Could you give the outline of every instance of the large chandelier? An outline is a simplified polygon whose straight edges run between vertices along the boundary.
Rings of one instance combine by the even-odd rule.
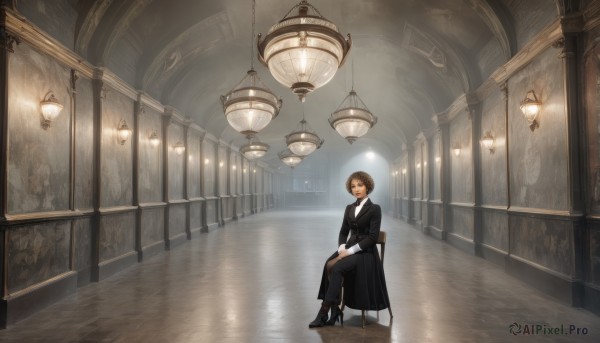
[[[329,119],[329,122],[333,129],[334,129],[351,144],[358,138],[364,135],[377,123],[377,118],[369,110],[354,90],[353,88],[347,97],[342,102],[335,112],[332,113]]]
[[[292,168],[293,168],[299,164],[303,160],[305,156],[301,156],[294,153],[289,149],[279,152],[278,155],[279,159],[284,163]]]
[[[255,20],[255,0],[252,1],[252,26],[251,49],[251,67],[247,74],[230,92],[220,97],[224,113],[229,123],[233,129],[247,136],[252,136],[256,134],[266,127],[278,114],[282,104],[282,100],[272,93],[259,78],[253,66],[253,47]]]
[[[251,160],[263,157],[269,149],[269,145],[265,143],[260,142],[256,137],[248,137],[248,143],[240,147],[240,151],[247,159]]]
[[[290,88],[303,102],[307,93],[328,83],[334,76],[338,68],[343,64],[351,46],[351,38],[349,33],[347,40],[338,30],[336,25],[324,18],[314,6],[303,0],[289,11],[280,22],[272,26],[262,41],[260,33],[257,41],[259,58],[269,69],[274,78],[282,84]],[[290,16],[291,12],[298,8],[298,15]],[[314,14],[308,14],[310,9]]]
[[[294,153],[301,156],[306,156],[310,154],[323,145],[324,140],[319,137],[310,127],[304,118],[304,112],[303,114],[303,118],[300,122],[298,127],[293,131],[289,134],[285,136],[287,145],[290,150]]]

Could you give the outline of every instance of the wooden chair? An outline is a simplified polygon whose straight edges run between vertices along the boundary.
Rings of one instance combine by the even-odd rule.
[[[387,238],[387,234],[385,231],[381,230],[380,231],[377,243],[378,244],[380,245],[380,256],[383,267],[385,248]],[[362,326],[363,330],[365,328],[366,320],[366,310],[361,310]],[[342,300],[341,309],[343,312],[345,305],[343,299],[343,292],[344,290],[342,285]],[[388,309],[390,316],[391,319],[393,316],[391,309],[391,303]]]

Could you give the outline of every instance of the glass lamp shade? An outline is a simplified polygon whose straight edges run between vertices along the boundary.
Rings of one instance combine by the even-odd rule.
[[[41,111],[44,119],[42,127],[45,129],[49,128],[51,122],[55,120],[63,109],[63,105],[59,103],[58,99],[54,95],[50,90],[46,95],[43,101],[40,102]]]
[[[298,165],[303,160],[304,156],[302,156],[295,154],[291,151],[291,150],[287,149],[286,150],[279,152],[278,155],[281,161],[292,168]]]
[[[275,79],[282,84],[288,87],[304,101],[306,94],[326,84],[333,78],[339,67],[343,64],[351,46],[351,39],[349,33],[347,40],[341,34],[335,24],[322,17],[316,8],[306,1],[301,1],[278,23],[272,26],[262,41],[260,33],[257,40],[259,58],[268,68]],[[298,15],[287,17],[295,8],[298,8]],[[314,14],[308,14],[309,10],[313,10]]]
[[[324,141],[316,134],[308,129],[306,120],[301,120],[299,128],[287,135],[286,136],[286,143],[288,147],[294,154],[302,156],[306,156],[310,154],[316,150],[316,149],[320,148]]]
[[[247,135],[253,135],[259,132],[267,126],[278,114],[282,104],[282,100],[277,98],[262,82],[255,71],[251,69],[246,76],[236,87],[227,94],[221,97],[222,104],[224,113],[231,127],[238,132]]]
[[[174,150],[177,155],[182,155],[184,153],[185,149],[185,145],[181,142],[177,142],[174,146]]]
[[[481,138],[481,140],[480,141],[484,148],[488,149],[491,152],[495,151],[494,150],[494,142],[495,142],[494,138],[489,131]]]
[[[376,123],[377,119],[367,108],[353,89],[334,113],[332,113],[329,119],[330,125],[343,137],[351,144],[358,138],[366,134]]]
[[[534,131],[539,126],[536,119],[539,113],[542,103],[536,96],[534,91],[530,90],[527,94],[525,98],[521,103],[520,108],[526,118],[530,124],[531,131]]]
[[[269,149],[269,145],[265,143],[253,141],[252,141],[240,147],[240,151],[247,159],[251,160],[263,157]]]
[[[158,147],[156,146],[160,145],[160,139],[156,131],[153,131],[149,138],[150,144],[154,147]]]
[[[125,120],[121,120],[120,124],[117,130],[117,132],[118,140],[121,145],[124,145],[127,140],[128,140],[130,136],[132,131],[128,126]]]

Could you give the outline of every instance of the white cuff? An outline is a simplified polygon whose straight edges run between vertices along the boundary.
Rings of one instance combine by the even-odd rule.
[[[341,244],[338,249],[338,254],[341,254],[342,251],[346,250],[345,245],[346,244]]]
[[[347,249],[346,249],[350,255],[351,255],[357,252],[361,251],[359,244],[356,244],[351,247]]]

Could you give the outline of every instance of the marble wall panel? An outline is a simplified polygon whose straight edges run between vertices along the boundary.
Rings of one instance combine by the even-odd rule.
[[[482,209],[482,220],[481,224],[482,226],[482,243],[488,245],[506,252],[508,252],[509,247],[508,242],[509,238],[508,223],[508,217],[507,212]]]
[[[442,153],[441,138],[439,133],[433,137],[431,146],[433,158],[432,164],[431,168],[433,168],[432,173],[432,189],[430,193],[432,194],[432,200],[441,200],[441,163]],[[401,169],[398,174],[401,175]]]
[[[599,224],[595,224],[593,228],[589,230],[589,254],[590,258],[589,275],[589,281],[597,285],[600,285],[600,228]]]
[[[70,79],[70,71],[47,55],[39,53],[24,43],[14,46],[15,53],[10,55],[8,70],[10,77],[7,90],[8,94],[8,156],[1,158],[7,158],[7,193],[7,211],[12,214],[59,210],[69,209],[70,181],[69,177],[70,165],[70,123],[71,103],[69,87]],[[64,108],[61,113],[46,131],[41,126],[42,120],[40,103],[51,89]]]
[[[422,148],[422,144],[416,143],[415,144],[414,159],[414,163],[411,167],[413,171],[414,175],[415,191],[415,198],[421,199],[423,196],[423,181],[424,183],[423,170],[422,166],[424,159],[424,155],[423,157],[424,152]]]
[[[243,194],[249,194],[250,192],[250,183],[249,185],[250,179],[250,174],[249,170],[250,166],[249,161],[245,159],[243,159],[242,179],[243,187]]]
[[[92,246],[92,222],[90,218],[86,218],[84,219],[80,219],[74,220],[74,268],[79,271],[91,268]]]
[[[135,222],[136,220],[134,211],[125,213],[106,215],[101,216],[100,222],[99,239],[99,250],[100,262],[106,261],[118,257],[135,250]]]
[[[157,202],[163,201],[163,149],[164,139],[162,132],[162,114],[149,107],[144,107],[144,111],[140,114],[139,121],[139,149],[138,156],[139,162],[138,188],[139,203]],[[154,131],[158,135],[160,142],[158,146],[153,146],[149,139]]]
[[[76,84],[75,127],[76,125],[75,142],[75,208],[80,209],[89,209],[93,208],[93,139],[94,134],[93,129],[93,89],[91,80],[80,76]]]
[[[190,203],[190,226],[191,230],[197,229],[202,227],[202,210],[203,202],[201,201],[196,201],[198,202],[194,202]]]
[[[585,101],[587,141],[588,179],[586,180],[590,194],[588,202],[588,206],[591,212],[595,214],[600,214],[600,42],[596,42],[596,38],[600,36],[600,28],[589,34],[587,44],[590,48],[590,53],[585,54]]]
[[[510,253],[553,270],[557,272],[571,277],[575,273],[572,269],[573,243],[573,225],[570,221],[535,218],[517,215],[509,215],[510,241]]]
[[[181,234],[186,232],[186,224],[187,208],[187,204],[169,204],[169,233],[170,237],[174,237]]]
[[[450,143],[451,147],[457,146],[460,147],[460,153],[457,157],[452,151],[450,152],[451,160],[450,164],[451,170],[451,186],[452,202],[467,203],[472,203],[474,198],[473,195],[473,184],[472,149],[472,123],[467,112],[462,112],[450,123]]]
[[[228,166],[227,147],[219,146],[218,151],[218,162],[219,160],[218,168],[218,190],[217,195],[225,195],[229,194],[228,189],[228,175],[229,171],[227,167]]]
[[[481,145],[480,152],[481,166],[482,204],[487,205],[494,205],[498,206],[507,205],[508,201],[507,181],[508,179],[507,173],[506,156],[507,152],[506,145],[506,103],[501,92],[497,91],[484,100],[482,104],[481,135],[485,135],[488,131],[494,138],[494,151],[492,152]]]
[[[8,229],[6,247],[7,251],[6,270],[8,293],[13,293],[57,276],[70,270],[70,241],[71,223],[67,221],[57,221],[37,225],[23,226]]]
[[[169,176],[168,174],[169,192],[168,196],[169,200],[184,199],[184,193],[183,182],[184,180],[184,167],[185,151],[183,154],[179,155],[175,152],[173,148],[177,143],[181,143],[185,144],[183,133],[183,127],[172,123],[168,128],[168,141],[169,147],[168,160]]]
[[[134,104],[133,100],[113,89],[106,86],[105,96],[103,103],[101,145],[101,168],[100,172],[101,192],[101,207],[109,207],[131,205],[133,193],[132,178],[133,169],[132,156],[132,138],[128,139],[124,144],[120,144],[117,134],[117,130],[122,120],[126,121],[127,125],[131,128],[134,122],[134,114],[133,110]]]
[[[218,216],[217,209],[217,200],[213,199],[206,201],[206,213],[207,225],[212,225],[210,224],[218,223],[217,214]]]
[[[164,213],[165,209],[163,206],[159,208],[151,208],[142,210],[141,221],[141,244],[142,248],[146,247],[158,242],[164,241]]]
[[[431,221],[430,226],[433,226],[439,229],[443,229],[442,222],[442,205],[440,204],[430,204],[430,210],[429,210],[431,217],[432,223]]]
[[[452,227],[449,231],[462,237],[472,240],[474,239],[474,231],[473,208],[454,207],[451,209],[452,213]]]
[[[559,210],[565,210],[569,209],[568,200],[568,178],[567,137],[562,60],[558,58],[559,50],[550,48],[543,53],[508,81],[509,91],[509,130],[510,202],[512,206]],[[526,95],[529,90],[534,90],[539,100],[543,102],[541,112],[538,116],[540,127],[532,132],[519,107],[520,103]]]
[[[209,140],[205,139],[203,142],[204,166],[203,170],[204,174],[204,183],[203,187],[204,196],[215,196],[216,194],[215,188],[216,178],[216,169],[218,166],[218,162],[217,158],[215,154],[215,143]]]
[[[201,154],[201,147],[200,136],[198,132],[193,130],[188,130],[188,160],[187,164],[188,172],[187,190],[189,199],[190,198],[202,197],[200,181],[201,183],[200,169],[202,164],[200,160]]]

